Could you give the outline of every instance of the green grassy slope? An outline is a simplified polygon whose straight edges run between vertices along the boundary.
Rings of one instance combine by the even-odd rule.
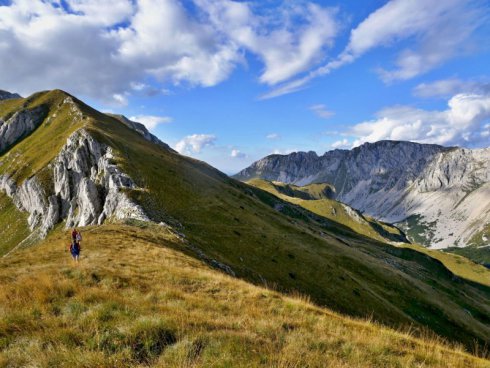
[[[448,252],[445,250],[433,250],[417,244],[405,244],[397,246],[405,247],[417,250],[418,252],[426,254],[440,261],[453,273],[459,277],[479,283],[490,287],[490,270],[482,265],[474,262],[463,254],[460,255],[456,253]],[[468,249],[466,248],[457,248],[460,249]]]
[[[439,367],[443,368],[488,367],[490,362],[464,353],[461,348],[447,345],[433,338],[416,339],[408,333],[394,331],[366,321],[350,319],[314,305],[302,297],[288,297],[267,289],[256,287],[213,270],[194,258],[186,255],[187,246],[163,227],[154,225],[146,228],[118,225],[106,225],[99,227],[82,229],[84,236],[81,263],[75,267],[65,247],[70,236],[65,232],[53,231],[48,238],[34,249],[23,249],[0,261],[0,367],[143,367],[327,367]]]
[[[19,243],[25,239],[30,233],[27,222],[27,214],[18,210],[9,197],[4,193],[0,192],[0,224],[4,225],[0,227],[0,256],[4,255],[15,247]]]
[[[41,171],[66,141],[66,137],[76,128],[83,127],[99,140],[112,146],[117,154],[116,161],[142,189],[127,194],[140,203],[153,220],[166,222],[183,234],[190,245],[188,253],[197,256],[203,252],[211,259],[228,265],[238,277],[260,284],[265,284],[282,291],[298,291],[311,297],[314,302],[354,316],[371,316],[376,320],[392,326],[414,325],[416,330],[426,326],[443,336],[471,347],[475,340],[482,342],[490,340],[490,323],[489,288],[457,277],[445,268],[439,261],[411,249],[398,249],[358,234],[340,223],[331,221],[300,207],[284,201],[264,191],[233,180],[206,164],[180,155],[150,143],[112,117],[100,113],[77,101],[85,117],[73,122],[73,110],[62,111],[48,124],[42,126],[2,157],[3,162],[10,161],[15,168],[18,180]],[[30,102],[34,104],[52,98],[51,109],[66,97],[60,90],[39,95]],[[32,154],[35,146],[43,147],[40,154]],[[0,170],[7,170],[9,166],[2,165]],[[20,160],[10,160],[13,154]]]
[[[397,228],[388,224],[378,221],[370,217],[366,217],[357,211],[346,205],[332,199],[327,193],[332,193],[332,188],[327,184],[312,184],[302,187],[276,182],[272,182],[261,179],[251,179],[247,184],[257,187],[291,203],[296,204],[308,210],[325,218],[341,224],[355,232],[380,241],[386,241],[407,242],[403,233]]]
[[[284,183],[272,182],[261,179],[252,179],[246,183],[264,190],[273,194],[278,197],[287,201],[298,205],[319,215],[342,224],[356,232],[377,240],[386,241],[393,240],[393,238],[386,237],[386,232],[402,238],[402,234],[398,228],[389,224],[380,222],[370,217],[366,217],[338,202],[334,200],[313,195],[305,197],[300,194],[307,192],[311,186],[318,188],[325,188],[329,184],[314,184],[303,187],[292,186]],[[490,270],[478,264],[476,264],[467,258],[436,250],[431,250],[416,244],[405,244],[397,243],[399,247],[404,247],[416,250],[442,262],[451,272],[460,277],[489,286],[490,286]],[[466,248],[458,248],[464,251]],[[465,255],[463,251],[460,255]],[[383,229],[378,233],[379,229]]]
[[[445,252],[457,254],[465,257],[470,259],[475,262],[481,264],[490,269],[490,246],[480,247],[469,246],[469,247],[460,248],[454,247],[448,248],[444,250]]]
[[[397,326],[401,324],[428,325],[442,335],[472,344],[475,337],[485,342],[490,337],[489,308],[487,301],[490,296],[488,288],[458,280],[437,260],[409,249],[397,249],[353,233],[343,225],[325,221],[312,213],[293,206],[261,190],[245,185],[227,177],[204,163],[169,152],[148,143],[113,121],[100,119],[93,127],[100,140],[104,140],[120,152],[118,162],[145,191],[132,193],[156,221],[164,221],[176,225],[188,240],[212,258],[230,266],[238,276],[259,283],[266,283],[282,290],[298,290],[311,296],[314,301],[352,315],[360,316],[373,315],[375,319]]]

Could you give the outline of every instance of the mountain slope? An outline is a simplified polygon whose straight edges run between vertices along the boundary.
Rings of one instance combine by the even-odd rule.
[[[141,133],[112,116],[102,114],[61,91],[50,91],[33,95],[25,100],[0,102],[0,118],[40,106],[47,110],[47,116],[37,128],[16,142],[0,159],[1,188],[10,196],[17,208],[29,213],[28,222],[31,230],[40,237],[50,233],[56,226],[82,226],[124,221],[161,223],[186,241],[188,254],[205,261],[211,266],[255,283],[270,285],[281,291],[298,291],[311,297],[314,302],[353,316],[372,316],[376,320],[395,327],[412,325],[419,331],[427,327],[441,335],[470,347],[477,341],[482,343],[490,339],[489,287],[458,278],[435,259],[410,249],[395,248],[355,233],[341,224],[333,222],[263,191],[232,179],[206,164],[180,155],[159,144],[152,143]],[[10,257],[30,242],[25,242],[5,259]],[[2,226],[10,226],[10,219],[5,219]]]
[[[270,290],[254,286],[211,269],[203,263],[185,254],[187,247],[178,236],[163,226],[142,223],[142,227],[122,225],[106,225],[83,229],[84,240],[80,267],[73,266],[66,250],[67,233],[55,230],[34,249],[19,250],[7,258],[0,259],[0,307],[0,366],[11,367],[39,366],[44,367],[219,367],[415,367],[488,367],[489,362],[464,353],[461,348],[449,346],[434,338],[417,339],[407,333],[390,330],[370,322],[350,319],[311,304],[306,298],[285,296]]]
[[[313,152],[306,153],[302,152],[285,155],[272,155],[256,162],[235,176],[245,181],[255,178],[278,181],[300,185],[321,182],[331,183],[336,189],[336,199],[380,220],[392,223],[400,222],[409,237],[418,242],[438,248],[468,245],[472,238],[479,235],[490,221],[490,149],[472,150],[406,142],[383,141],[372,144],[367,143],[350,151],[344,150],[330,151],[319,157]]]
[[[404,234],[397,228],[388,224],[380,222],[368,217],[363,216],[361,213],[342,203],[332,199],[334,192],[328,184],[312,184],[300,187],[276,182],[271,182],[260,179],[252,179],[246,183],[266,191],[282,199],[300,206],[314,213],[343,225],[347,227],[356,233],[364,235],[373,239],[385,242],[407,242]]]

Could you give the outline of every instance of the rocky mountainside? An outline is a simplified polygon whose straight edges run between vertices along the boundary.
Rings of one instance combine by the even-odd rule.
[[[177,243],[166,246],[192,257],[203,265],[260,285],[272,285],[280,292],[298,292],[309,297],[316,303],[348,315],[364,318],[371,315],[377,322],[396,327],[411,326],[420,329],[429,328],[440,335],[471,348],[476,340],[482,344],[490,339],[489,315],[490,271],[471,263],[469,273],[465,263],[452,258],[451,267],[431,255],[371,238],[317,212],[284,200],[268,192],[234,180],[205,163],[179,154],[160,143],[141,126],[98,111],[62,91],[55,90],[37,93],[27,98],[0,101],[0,121],[18,131],[7,142],[4,151],[0,153],[0,251],[6,263],[18,254],[38,254],[25,248],[47,245],[40,238],[57,234],[61,244],[70,240],[65,228],[83,225],[82,232],[88,234],[99,229],[110,229],[109,241],[119,240],[113,246],[121,253],[132,253],[134,243],[120,230],[125,229],[139,240],[139,229],[147,229],[145,237],[152,237],[161,229],[172,234]],[[295,196],[325,200],[331,195],[331,187],[320,185],[292,191]],[[130,282],[126,273],[127,265],[105,262],[114,266],[113,273],[118,286]],[[86,244],[87,269],[93,269],[92,260],[101,243]],[[162,281],[146,273],[154,284]],[[62,253],[64,247],[53,247],[53,251]]]
[[[114,163],[115,155],[111,147],[94,139],[92,135],[82,125],[84,119],[80,103],[70,96],[60,91],[52,91],[43,96],[34,96],[0,117],[0,153],[14,147],[0,162],[0,190],[7,194],[18,208],[29,213],[28,222],[31,231],[36,229],[36,235],[43,237],[60,221],[65,221],[67,227],[100,224],[107,218],[148,220],[141,207],[130,200],[125,191],[138,189],[130,177],[119,169]],[[21,154],[28,150],[35,151],[40,142],[22,140],[36,130],[65,123],[68,116],[72,125],[81,125],[66,137],[64,144],[41,171],[26,177],[14,168],[24,161],[35,161],[36,157],[22,158]],[[130,127],[150,141],[168,147],[148,132],[144,126],[137,123]],[[29,165],[25,162],[23,168]]]
[[[438,248],[467,245],[480,234],[490,222],[490,149],[471,150],[462,148],[391,141],[382,141],[375,143],[367,143],[351,150],[334,150],[319,156],[314,152],[300,152],[287,155],[270,155],[258,161],[236,175],[238,179],[246,181],[256,177],[300,185],[323,182],[331,183],[336,189],[337,199],[365,213],[383,221],[400,224],[413,240]]]

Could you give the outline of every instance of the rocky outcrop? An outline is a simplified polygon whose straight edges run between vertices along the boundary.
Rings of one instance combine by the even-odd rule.
[[[22,138],[30,134],[40,125],[47,115],[48,109],[44,106],[39,106],[32,109],[25,109],[17,112],[6,121],[0,120],[0,153],[2,153]]]
[[[418,224],[412,225],[414,231],[427,234],[416,239],[436,247],[443,247],[466,244],[469,238],[490,222],[490,149],[474,150],[406,142],[383,141],[375,143],[367,143],[351,150],[335,150],[318,157],[314,152],[307,153],[301,152],[288,155],[272,155],[256,162],[235,176],[241,180],[248,180],[256,177],[300,185],[304,185],[317,182],[327,182],[334,185],[337,199],[357,209],[381,220],[389,222],[402,222],[410,217],[418,219]]]
[[[19,94],[15,93],[11,93],[7,91],[4,90],[0,90],[0,102],[1,100],[14,99],[21,98],[21,96]]]
[[[130,177],[121,171],[114,163],[114,154],[111,148],[96,141],[89,133],[82,129],[77,131],[69,137],[66,144],[52,163],[46,168],[50,173],[53,182],[44,188],[36,176],[25,180],[19,187],[9,176],[0,176],[0,189],[5,191],[13,200],[19,209],[29,212],[28,222],[31,229],[39,228],[40,234],[45,235],[55,224],[66,219],[66,227],[100,224],[109,219],[119,219],[132,218],[148,222],[148,218],[141,207],[130,200],[125,191],[138,189]]]

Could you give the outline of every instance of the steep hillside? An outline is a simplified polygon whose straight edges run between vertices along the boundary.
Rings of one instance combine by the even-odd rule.
[[[489,362],[464,353],[461,348],[443,344],[441,340],[428,336],[423,339],[416,339],[408,333],[394,331],[369,322],[350,319],[326,309],[317,307],[302,297],[288,297],[267,289],[256,287],[211,269],[203,263],[187,255],[188,246],[164,226],[142,224],[142,226],[107,225],[85,228],[81,264],[74,267],[66,250],[67,233],[56,230],[34,249],[19,250],[7,258],[0,259],[0,307],[0,367],[139,367],[143,366],[166,367],[445,367],[489,367]]]
[[[61,91],[50,91],[36,94],[26,99],[0,101],[0,119],[23,127],[22,132],[0,158],[0,187],[17,208],[28,214],[27,225],[34,234],[6,257],[7,261],[24,247],[49,234],[58,226],[83,226],[131,221],[147,223],[160,223],[185,240],[188,253],[225,272],[261,285],[266,284],[280,291],[298,291],[309,296],[316,303],[353,316],[371,316],[377,321],[396,327],[412,325],[416,332],[427,327],[451,340],[463,343],[470,349],[477,342],[482,344],[490,339],[490,289],[485,285],[467,281],[450,272],[440,261],[412,249],[396,248],[356,233],[345,226],[285,201],[269,193],[234,180],[204,163],[182,156],[162,145],[151,141],[144,133],[115,117],[103,114]],[[47,114],[40,123],[36,118],[33,131],[20,119],[9,120],[17,114],[31,114],[36,108]],[[15,243],[1,244],[4,252],[11,250]],[[13,218],[5,218],[2,227],[12,226]]]
[[[359,212],[342,203],[332,199],[334,191],[329,184],[312,184],[305,186],[298,186],[285,184],[277,182],[271,182],[260,179],[252,179],[246,183],[275,195],[280,198],[287,201],[298,205],[314,213],[345,226],[355,232],[380,241],[389,242],[407,242],[405,235],[397,228],[391,225],[377,221],[370,217],[366,217]]]
[[[459,148],[447,148],[435,145],[418,144],[409,142],[383,141],[372,144],[367,143],[350,151],[344,150],[330,151],[319,157],[313,152],[300,152],[287,155],[272,155],[256,162],[235,176],[244,181],[257,178],[301,185],[322,182],[332,183],[336,190],[336,199],[380,220],[392,223],[398,223],[412,240],[436,248],[469,245],[474,237],[482,239],[482,231],[490,222],[490,149],[471,150]]]

